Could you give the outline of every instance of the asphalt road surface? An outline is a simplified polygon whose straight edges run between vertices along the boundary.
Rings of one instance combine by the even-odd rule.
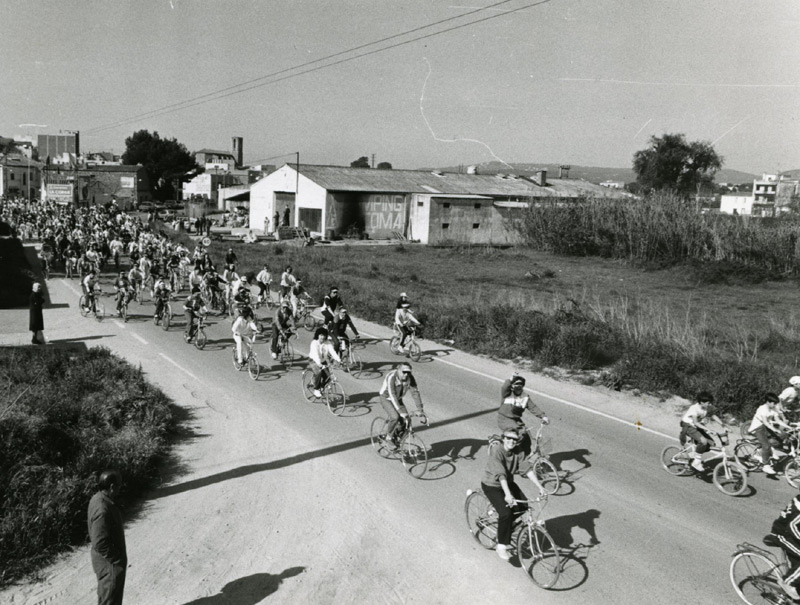
[[[279,603],[517,603],[714,604],[739,602],[728,580],[728,566],[736,543],[759,540],[794,492],[786,483],[751,474],[752,487],[745,497],[730,498],[699,477],[670,477],[659,464],[661,447],[675,440],[677,417],[638,398],[528,374],[530,391],[551,419],[544,442],[564,479],[561,491],[550,499],[544,513],[550,533],[567,556],[559,583],[549,592],[534,585],[518,566],[479,546],[467,532],[463,509],[467,489],[478,488],[485,464],[487,436],[495,432],[500,382],[511,374],[510,366],[464,354],[432,342],[423,342],[424,359],[413,365],[431,425],[418,431],[434,459],[422,481],[409,476],[399,461],[380,458],[369,444],[370,422],[382,412],[376,396],[386,372],[401,360],[388,350],[389,329],[354,319],[367,345],[358,351],[366,365],[360,378],[338,373],[352,405],[338,418],[321,403],[306,403],[301,392],[302,359],[289,369],[271,361],[266,338],[255,346],[263,369],[258,382],[232,368],[230,321],[214,317],[204,352],[184,343],[182,316],[167,333],[152,323],[153,306],[133,303],[128,324],[110,317],[99,323],[77,313],[78,281],[56,277],[47,282],[51,305],[45,311],[46,337],[59,347],[105,346],[141,367],[181,408],[183,428],[159,487],[130,510],[125,521],[130,561],[125,602],[146,604]],[[2,603],[93,603],[95,584],[86,546],[46,569],[43,581],[17,586],[0,593]],[[2,311],[2,344],[28,344],[27,310]],[[305,355],[312,335],[301,329],[295,347]],[[519,482],[531,497],[534,489],[525,479]]]

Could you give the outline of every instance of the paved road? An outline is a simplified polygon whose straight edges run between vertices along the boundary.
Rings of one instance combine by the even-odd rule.
[[[342,383],[356,405],[337,419],[323,405],[304,402],[300,387],[301,363],[293,371],[274,365],[256,382],[231,367],[229,321],[217,320],[209,329],[209,346],[201,352],[183,343],[178,326],[166,333],[152,324],[150,305],[126,324],[107,319],[101,323],[79,317],[76,307],[77,281],[51,279],[48,292],[56,308],[46,309],[47,336],[59,346],[104,345],[136,363],[182,407],[186,429],[176,444],[175,458],[164,470],[163,485],[147,498],[127,524],[131,564],[127,594],[131,603],[219,603],[223,593],[238,603],[299,602],[480,603],[492,598],[508,603],[736,603],[727,575],[730,556],[737,542],[758,540],[794,491],[784,482],[770,482],[761,475],[750,476],[755,489],[745,498],[729,498],[698,478],[672,478],[661,470],[658,457],[678,422],[648,406],[634,407],[633,398],[533,376],[528,383],[553,422],[547,430],[548,446],[567,478],[564,489],[550,501],[544,515],[558,544],[573,553],[554,592],[538,589],[517,568],[478,546],[468,535],[462,513],[465,491],[479,485],[484,464],[486,436],[494,431],[499,384],[510,368],[425,342],[426,357],[414,367],[432,424],[420,433],[436,459],[430,474],[422,482],[407,476],[399,462],[378,458],[368,443],[369,422],[381,411],[376,397],[383,375],[397,361],[384,341],[372,339],[361,353],[368,371],[359,379],[341,374]],[[50,569],[46,581],[0,593],[0,599],[16,603],[92,603],[93,577],[84,548]],[[6,312],[4,342],[29,343],[27,332],[9,332],[12,321],[26,328],[27,312]],[[389,330],[357,321],[362,333],[384,338]],[[272,364],[266,345],[256,345],[263,366]],[[302,330],[298,350],[307,351],[310,335]],[[574,548],[597,538],[598,546]]]

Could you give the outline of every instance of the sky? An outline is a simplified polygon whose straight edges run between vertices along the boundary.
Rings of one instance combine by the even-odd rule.
[[[689,140],[711,141],[728,168],[759,174],[800,168],[800,3],[796,0],[506,0],[57,0],[0,0],[0,136],[55,134],[63,130],[80,130],[82,151],[124,151],[126,136],[143,129],[180,141],[191,151],[203,148],[232,150],[231,137],[242,136],[245,162],[283,165],[300,153],[300,162],[345,165],[362,156],[400,168],[440,167],[493,161],[630,167],[633,154],[664,133],[684,133]]]

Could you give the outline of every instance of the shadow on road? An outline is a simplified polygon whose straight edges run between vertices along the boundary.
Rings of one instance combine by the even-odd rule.
[[[258,573],[235,580],[225,585],[218,594],[189,601],[184,605],[254,605],[276,592],[284,580],[297,576],[305,571],[305,567],[293,567],[287,569],[280,574]]]
[[[151,495],[151,499],[159,499],[215,484],[232,479],[240,478],[256,473],[278,469],[321,457],[335,454],[365,446],[371,446],[370,437],[366,437],[344,443],[330,446],[281,459],[263,463],[246,465],[202,478],[196,479],[155,490]],[[417,432],[425,433],[432,428],[453,424],[484,415],[496,413],[496,408],[492,408],[471,413],[445,420],[431,423],[425,431],[421,430]]]
[[[561,572],[557,584],[549,590],[557,592],[571,590],[580,586],[587,581],[589,574],[589,569],[586,563],[590,550],[600,544],[597,538],[595,523],[602,513],[594,508],[581,513],[553,518],[546,521],[546,528],[559,550],[561,558]],[[589,543],[577,542],[573,540],[573,528],[582,530],[588,535]]]

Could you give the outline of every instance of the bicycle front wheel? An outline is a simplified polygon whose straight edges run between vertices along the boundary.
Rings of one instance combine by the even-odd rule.
[[[87,305],[86,295],[82,295],[79,300],[79,309],[80,313],[83,317],[87,317],[91,310]]]
[[[162,311],[161,323],[163,331],[167,331],[169,329],[171,321],[171,313],[168,307]]]
[[[252,380],[257,380],[260,374],[261,369],[256,355],[255,353],[251,352],[250,356],[247,361],[248,373]]]
[[[235,370],[240,371],[243,367],[243,365],[238,363],[238,357],[236,347],[235,345],[232,350],[232,360],[233,366]]]
[[[797,489],[800,488],[800,463],[797,459],[793,459],[785,465],[784,471],[787,482],[793,487]]]
[[[302,375],[302,388],[304,397],[308,401],[312,401],[316,398],[313,393],[314,385],[314,372],[310,369],[305,369]]]
[[[537,478],[542,486],[543,490],[549,495],[555,494],[558,490],[560,486],[560,478],[556,469],[552,462],[548,458],[541,457],[536,460],[533,466]]]
[[[332,381],[325,387],[325,398],[329,409],[333,414],[338,416],[342,414],[347,404],[347,397],[341,384]]]
[[[498,517],[496,511],[482,491],[474,491],[467,496],[465,503],[465,514],[469,530],[474,539],[482,546],[487,549],[494,549],[497,543],[497,531]]]
[[[560,557],[558,550],[551,537],[543,527],[538,525],[526,525],[520,529],[517,539],[517,555],[522,568],[526,574],[534,583],[543,588],[552,588],[556,583],[561,572]]]
[[[292,344],[288,340],[282,343],[279,357],[279,361],[285,365],[289,365],[293,362],[294,358],[294,352]]]
[[[386,418],[381,417],[377,417],[371,422],[370,435],[370,440],[373,448],[382,458],[389,458],[391,453],[386,449],[384,439],[386,437],[387,429],[389,422]]]
[[[758,470],[762,467],[762,463],[755,457],[759,453],[760,447],[757,443],[750,441],[743,441],[736,445],[734,449],[734,454],[736,461],[748,471],[754,471]]]
[[[690,466],[690,459],[680,446],[667,446],[662,450],[661,457],[661,462],[664,469],[669,473],[676,476],[684,476],[689,475],[693,472]]]
[[[722,460],[714,469],[713,474],[713,481],[720,491],[730,496],[737,496],[743,493],[747,487],[747,470],[735,462]]]
[[[411,359],[416,362],[419,362],[421,355],[421,349],[419,345],[418,345],[416,341],[412,341],[409,346],[409,350],[408,352]]]
[[[205,346],[207,342],[207,336],[204,329],[198,329],[194,339],[194,343],[197,349],[202,350]]]
[[[307,331],[313,331],[317,324],[315,319],[310,313],[306,313],[303,319],[303,323],[304,327]]]
[[[346,361],[349,370],[352,375],[357,378],[361,374],[363,366],[361,361],[358,356],[355,352],[351,347]]]
[[[389,347],[392,353],[399,356],[402,352],[400,346],[400,342],[401,338],[398,336],[393,336],[389,343]]]
[[[423,441],[415,434],[409,430],[403,438],[400,444],[400,449],[401,459],[404,466],[413,477],[418,479],[422,478],[427,470],[428,463],[427,448]]]
[[[99,301],[95,301],[95,317],[96,321],[101,322],[105,315],[105,307],[103,303]]]
[[[780,576],[779,572],[774,563],[766,556],[753,552],[740,552],[734,556],[730,566],[730,580],[738,596],[749,605],[772,605],[791,602],[777,583]]]

